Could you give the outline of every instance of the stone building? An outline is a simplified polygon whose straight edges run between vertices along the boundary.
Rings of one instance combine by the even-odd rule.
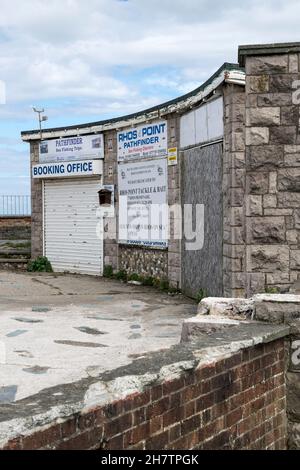
[[[271,290],[287,292],[297,283],[300,263],[299,232],[300,209],[299,176],[300,161],[299,120],[300,75],[299,64],[300,43],[273,45],[245,46],[239,47],[239,65],[225,63],[210,79],[197,89],[177,99],[129,116],[87,124],[43,130],[42,139],[38,130],[22,132],[22,139],[30,144],[32,175],[32,256],[47,255],[56,270],[87,273],[101,275],[105,266],[111,266],[113,270],[166,280],[173,286],[192,296],[202,292],[212,296],[246,296]],[[121,194],[128,194],[134,203],[162,204],[166,202],[170,208],[170,214],[162,213],[155,223],[150,224],[155,234],[155,243],[143,230],[141,220],[135,226],[134,221],[139,214],[135,213],[127,226],[127,236],[122,236],[119,207]]]

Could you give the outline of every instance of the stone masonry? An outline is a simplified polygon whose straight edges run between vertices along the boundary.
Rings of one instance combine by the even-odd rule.
[[[267,288],[275,288],[281,292],[287,292],[299,278],[300,258],[299,220],[300,190],[299,175],[300,177],[299,103],[296,99],[297,80],[300,80],[298,51],[300,45],[283,45],[278,47],[272,46],[266,48],[247,46],[240,48],[240,65],[245,65],[246,73],[246,89],[245,150],[246,172],[245,197],[246,211],[245,241],[246,247],[245,292],[249,296],[256,292],[262,292]]]
[[[224,88],[224,142],[223,165],[223,275],[224,296],[231,296],[242,297],[246,295],[245,286],[246,251],[245,244],[245,203],[244,198],[246,169],[245,168],[245,144],[244,139],[245,105],[245,98],[244,87],[232,84],[227,84]]]
[[[31,229],[32,231],[31,239],[32,245],[32,251],[31,255],[33,259],[43,254],[43,201],[42,182],[43,181],[31,178],[31,193],[32,215],[31,219],[32,225]],[[39,141],[34,141],[30,143],[30,153],[31,165],[39,163]]]

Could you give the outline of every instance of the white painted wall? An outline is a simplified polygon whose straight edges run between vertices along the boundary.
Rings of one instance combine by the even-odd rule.
[[[204,104],[198,108],[182,116],[180,124],[180,130],[181,148],[196,145],[219,138],[223,137],[224,130],[223,121],[223,97],[220,97],[212,101]]]

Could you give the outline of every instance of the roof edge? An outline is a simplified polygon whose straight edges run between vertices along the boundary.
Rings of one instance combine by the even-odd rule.
[[[239,46],[238,53],[238,61],[240,66],[243,67],[245,66],[245,59],[247,56],[262,55],[267,55],[284,54],[288,53],[295,52],[295,53],[300,52],[300,42],[290,42],[286,43],[276,43],[253,45],[243,45]]]
[[[65,135],[70,135],[85,130],[85,134],[92,133],[128,126],[138,122],[142,122],[148,119],[153,119],[187,108],[191,107],[205,97],[205,91],[211,92],[219,86],[223,81],[230,80],[229,76],[230,72],[239,72],[242,78],[232,78],[240,84],[244,86],[244,70],[238,64],[228,63],[224,63],[207,81],[194,90],[177,98],[138,112],[123,116],[104,120],[76,125],[44,129],[43,134],[44,138],[55,138],[57,133]],[[39,129],[35,130],[21,131],[21,136],[24,141],[39,140]]]

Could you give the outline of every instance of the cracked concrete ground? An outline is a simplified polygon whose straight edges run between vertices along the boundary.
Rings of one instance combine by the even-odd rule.
[[[171,296],[151,288],[132,286],[115,281],[84,276],[72,275],[38,274],[16,273],[0,271],[0,418],[1,407],[34,396],[47,389],[61,385],[70,384],[89,377],[95,377],[104,372],[128,365],[138,358],[145,357],[150,353],[165,350],[179,342],[183,320],[194,315],[197,307],[193,301],[182,296]],[[1,357],[1,351],[6,353],[6,358]]]

